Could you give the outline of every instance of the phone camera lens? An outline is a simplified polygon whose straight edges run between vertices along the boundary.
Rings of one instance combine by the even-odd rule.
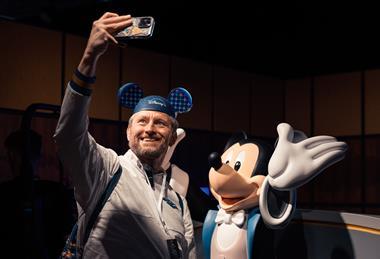
[[[141,28],[147,28],[151,26],[151,19],[147,17],[145,18],[141,18],[141,20],[139,22],[138,27]]]

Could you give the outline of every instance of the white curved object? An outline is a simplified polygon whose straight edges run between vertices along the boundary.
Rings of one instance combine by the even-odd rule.
[[[171,178],[169,182],[169,185],[178,193],[184,197],[186,197],[187,192],[189,184],[189,177],[187,173],[180,168],[174,164],[172,164],[171,167]]]
[[[172,146],[169,146],[166,154],[163,160],[162,164],[162,168],[165,170],[167,170],[170,166],[170,160],[177,145],[186,135],[186,133],[182,128],[178,128],[176,132],[177,134],[177,138],[175,142]]]
[[[273,217],[270,213],[268,207],[268,194],[270,185],[269,183],[269,179],[270,178],[266,177],[262,185],[260,194],[259,203],[260,212],[263,220],[265,224],[271,228],[275,229],[277,228],[281,228],[288,224],[292,218],[295,210],[296,204],[296,190],[291,190],[290,193],[290,197],[289,202],[286,206],[284,213],[282,213],[281,217],[277,218]]]

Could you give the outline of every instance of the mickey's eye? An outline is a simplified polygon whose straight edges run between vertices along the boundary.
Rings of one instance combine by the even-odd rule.
[[[234,170],[237,171],[240,169],[241,163],[240,161],[237,161],[234,166]]]
[[[237,171],[239,170],[241,166],[244,162],[245,158],[245,151],[243,151],[239,153],[236,159],[235,165],[234,166],[234,170]]]
[[[227,164],[231,161],[232,157],[232,153],[234,152],[230,151],[226,156],[225,158],[225,162],[223,163]]]

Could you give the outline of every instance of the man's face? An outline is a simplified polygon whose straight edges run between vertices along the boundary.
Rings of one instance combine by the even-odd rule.
[[[175,142],[176,136],[175,132],[173,132],[172,121],[168,115],[164,113],[153,111],[141,111],[133,115],[127,130],[127,136],[131,150],[136,154],[139,159],[146,160],[155,160],[164,157],[169,145],[171,145]]]

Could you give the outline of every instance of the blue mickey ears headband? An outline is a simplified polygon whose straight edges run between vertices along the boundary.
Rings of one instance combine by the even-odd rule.
[[[185,89],[181,87],[176,88],[171,90],[167,98],[159,96],[151,96],[143,97],[143,91],[137,84],[133,83],[127,83],[121,87],[118,91],[118,100],[121,106],[126,108],[133,109],[133,113],[146,110],[159,111],[165,113],[174,118],[176,118],[178,113],[185,113],[191,110],[192,106],[192,98],[189,92]]]

